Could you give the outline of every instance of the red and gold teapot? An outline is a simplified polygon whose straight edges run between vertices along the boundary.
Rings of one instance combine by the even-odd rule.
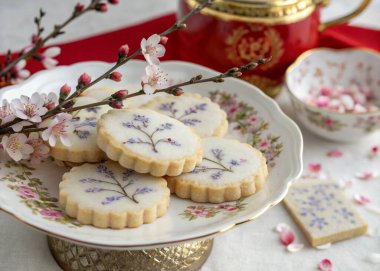
[[[317,46],[320,33],[330,26],[343,23],[356,16],[364,10],[371,0],[362,0],[361,4],[356,10],[345,16],[329,22],[321,23],[320,18],[320,9],[328,4],[329,0],[215,0],[211,6],[204,9],[198,14],[190,18],[187,22],[188,28],[180,32],[182,59],[195,62],[219,70],[227,69],[232,66],[242,65],[257,58],[272,56],[272,61],[259,67],[249,74],[244,75],[243,79],[263,89],[268,95],[273,96],[278,95],[286,68],[303,52]],[[184,15],[193,7],[205,1],[203,0],[179,0],[179,16]]]

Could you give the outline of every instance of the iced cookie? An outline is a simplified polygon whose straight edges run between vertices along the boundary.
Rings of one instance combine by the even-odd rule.
[[[171,191],[181,198],[187,198],[197,202],[203,202],[218,203],[236,200],[253,194],[260,189],[261,189],[268,176],[268,172],[265,159],[261,152],[249,145],[233,140],[213,137],[215,138],[207,138],[202,140],[204,150],[203,159],[200,165],[197,165],[192,172],[179,175],[175,177],[167,177],[168,185]]]
[[[337,184],[328,180],[309,180],[305,181],[301,180],[292,185],[292,186],[287,196],[284,201],[286,207],[296,222],[302,230],[312,246],[318,246],[351,238],[357,236],[365,234],[367,230],[367,224],[344,194]]]
[[[123,109],[121,110],[112,110],[102,116],[98,124],[98,135],[97,139],[98,145],[107,155],[111,159],[118,162],[124,167],[132,169],[140,173],[149,173],[155,176],[162,176],[166,175],[173,176],[179,175],[183,172],[189,172],[193,170],[196,164],[200,162],[202,158],[202,147],[200,137],[194,133],[192,129],[177,120],[148,109]]]
[[[68,129],[72,132],[67,135],[71,145],[67,146],[58,141],[54,147],[51,147],[51,155],[55,160],[59,160],[65,162],[77,163],[90,162],[99,162],[105,159],[106,157],[103,151],[98,148],[96,138],[97,133],[96,128],[97,122],[101,115],[105,113],[112,108],[106,105],[83,109],[75,112],[74,111],[72,120],[70,122],[70,127]],[[93,98],[87,97],[79,97],[76,101],[75,106],[79,106],[96,102]]]
[[[114,162],[109,161],[101,164],[85,164],[81,166],[72,168],[71,170],[63,175],[63,180],[59,186],[59,201],[68,215],[75,218],[82,224],[90,224],[100,228],[108,228],[119,229],[127,227],[137,227],[145,223],[150,223],[162,216],[166,213],[170,199],[170,192],[164,179],[145,174],[139,174],[131,170],[123,168],[118,164]]]
[[[199,95],[194,93],[185,93],[184,95],[178,96],[156,97],[143,107],[149,108],[178,120],[182,122],[186,125],[193,128],[198,135],[202,137],[211,137],[209,136],[223,137],[226,133],[228,128],[228,124],[225,112],[221,109],[219,105],[213,102],[208,98]]]

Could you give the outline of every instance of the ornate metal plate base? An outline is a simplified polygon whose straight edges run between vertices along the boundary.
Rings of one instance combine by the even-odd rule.
[[[201,241],[191,242],[169,247],[145,250],[128,250],[122,251],[98,249],[79,245],[53,237],[48,236],[48,244],[51,252],[57,262],[63,270],[68,271],[122,271],[161,270],[194,271],[199,269],[207,259],[211,251],[213,243],[212,239]]]

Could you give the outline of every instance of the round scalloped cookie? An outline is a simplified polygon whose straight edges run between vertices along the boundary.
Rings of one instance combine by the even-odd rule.
[[[161,114],[149,109],[136,109],[131,109],[111,110],[102,116],[98,124],[98,135],[97,139],[98,145],[107,155],[111,159],[118,162],[124,167],[132,169],[140,173],[148,173],[155,176],[162,176],[166,175],[175,176],[185,172],[189,172],[193,170],[196,164],[200,162],[202,158],[202,146],[200,137],[194,133],[192,129],[184,125],[182,122]]]
[[[202,140],[204,151],[202,162],[191,172],[182,174],[174,177],[167,177],[168,185],[172,192],[181,198],[190,199],[196,202],[202,202],[219,203],[227,201],[233,201],[253,194],[257,191],[262,188],[268,176],[268,172],[265,159],[261,152],[250,145],[233,140],[213,137]]]
[[[70,122],[70,128],[68,129],[74,131],[68,134],[69,141],[72,142],[70,146],[63,145],[59,140],[54,147],[51,147],[51,156],[55,159],[64,162],[74,163],[95,162],[103,161],[106,157],[103,151],[100,150],[97,145],[97,132],[96,128],[97,122],[101,115],[102,115],[112,108],[107,105],[103,105],[84,109],[74,112],[72,120]],[[96,102],[95,99],[88,97],[78,97],[76,100],[75,106],[79,106]]]
[[[169,205],[170,197],[170,192],[164,179],[146,174],[140,174],[125,168],[114,162],[108,161],[101,164],[86,164],[73,168],[68,172],[63,175],[63,179],[59,186],[59,201],[68,215],[77,219],[80,223],[94,225],[95,227],[104,228],[121,229],[127,227],[137,227],[145,223],[150,223],[165,214]]]
[[[193,93],[185,93],[184,95],[178,96],[156,97],[143,106],[176,119],[182,122],[186,125],[193,128],[198,135],[204,138],[213,136],[218,137],[223,137],[226,133],[228,129],[228,123],[226,113],[221,109],[219,105],[213,102],[209,98]]]

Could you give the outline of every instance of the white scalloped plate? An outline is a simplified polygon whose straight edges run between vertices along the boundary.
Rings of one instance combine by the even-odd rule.
[[[218,93],[214,98],[223,97],[227,94],[237,95],[226,99],[224,106],[230,118],[239,117],[241,122],[250,125],[246,127],[250,131],[243,133],[241,129],[230,129],[228,136],[245,141],[255,139],[267,156],[272,158],[269,178],[264,188],[256,194],[241,201],[229,203],[226,205],[198,204],[172,196],[171,203],[167,214],[153,223],[134,229],[113,230],[109,229],[100,229],[90,226],[81,226],[75,221],[65,216],[56,201],[58,193],[58,184],[63,173],[68,169],[60,167],[49,161],[42,164],[39,168],[29,170],[27,165],[17,165],[6,161],[4,154],[0,158],[0,208],[24,223],[50,235],[85,245],[118,249],[134,249],[158,247],[181,242],[207,238],[230,229],[235,226],[254,219],[282,200],[285,196],[292,181],[300,176],[302,169],[302,152],[303,140],[299,129],[294,122],[285,115],[274,101],[263,94],[258,88],[238,79],[229,79],[222,84],[209,83],[190,87],[184,90],[196,92],[208,97],[210,91],[223,90],[224,94]],[[74,87],[77,79],[82,72],[87,72],[94,78],[111,66],[107,62],[83,62],[69,66],[63,66],[37,73],[21,84],[0,90],[0,101],[4,98],[11,99],[17,97],[21,94],[30,95],[35,91],[46,92],[58,90],[64,82]],[[161,63],[163,67],[175,81],[186,80],[195,75],[202,73],[205,77],[215,75],[215,71],[190,63],[172,61]],[[129,84],[102,81],[99,85],[121,88],[138,86],[145,64],[141,61],[132,61],[120,70]],[[252,132],[262,121],[268,122],[265,129],[258,129],[254,138]],[[269,134],[273,137],[265,141]],[[237,124],[231,123],[232,128]]]

